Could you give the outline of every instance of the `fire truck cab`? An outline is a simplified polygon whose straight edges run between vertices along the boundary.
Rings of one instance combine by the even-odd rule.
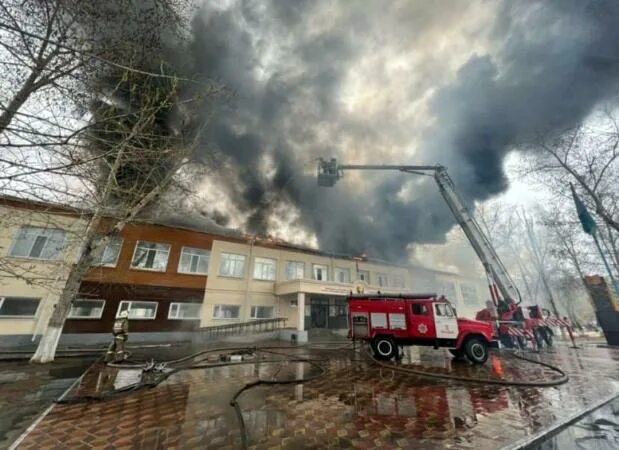
[[[455,309],[445,297],[438,297],[434,294],[406,294],[390,295],[378,294],[376,295],[352,295],[348,297],[349,313],[349,336],[353,339],[369,341],[376,357],[380,359],[390,359],[398,356],[398,346],[409,345],[418,345],[448,348],[456,358],[466,358],[476,364],[484,364],[488,357],[488,347],[498,347],[494,325],[487,322],[458,318]]]

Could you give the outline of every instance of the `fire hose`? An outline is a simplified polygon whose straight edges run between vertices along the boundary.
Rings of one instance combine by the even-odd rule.
[[[321,364],[325,359],[310,358],[278,351],[276,350],[296,350],[306,348],[310,350],[355,350],[348,344],[331,348],[311,346],[226,347],[203,350],[180,358],[159,363],[153,361],[145,362],[109,363],[108,367],[142,369],[143,373],[140,381],[99,395],[77,395],[58,399],[55,403],[64,404],[86,403],[111,399],[147,388],[153,388],[180,371],[262,363],[296,363],[307,364],[317,370],[313,374],[299,378],[279,380],[275,379],[281,368],[276,371],[272,379],[259,379],[245,384],[232,397],[230,404],[234,409],[239,425],[243,448],[248,448],[249,438],[244,418],[238,400],[244,392],[261,385],[285,385],[307,383],[326,375],[327,369]],[[548,387],[561,385],[568,381],[568,375],[559,367],[514,353],[515,358],[547,368],[559,374],[559,378],[551,380],[529,381],[477,378],[432,372],[395,365],[378,360],[371,354],[366,358],[357,361],[369,361],[383,368],[416,376],[462,382],[519,387]],[[278,358],[254,360],[213,362],[204,363],[199,357],[216,352],[226,352],[230,354],[255,353],[262,352],[285,358]],[[150,371],[155,377],[149,381],[143,375]],[[192,363],[178,367],[171,366],[192,360]]]

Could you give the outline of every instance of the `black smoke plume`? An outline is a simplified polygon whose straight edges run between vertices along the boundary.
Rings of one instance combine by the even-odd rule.
[[[537,0],[490,2],[365,2],[272,1],[237,1],[224,5],[205,1],[193,19],[189,56],[191,70],[205,79],[221,80],[235,93],[231,100],[217,109],[202,143],[205,152],[214,150],[224,157],[217,181],[233,208],[222,213],[221,204],[211,208],[218,220],[229,220],[229,215],[240,214],[248,231],[263,234],[271,232],[273,215],[290,215],[294,227],[315,233],[323,250],[404,259],[408,243],[441,241],[455,222],[429,179],[415,180],[409,176],[378,174],[350,177],[329,190],[316,186],[313,169],[316,157],[333,155],[347,162],[439,163],[448,167],[461,193],[469,203],[496,195],[508,187],[502,164],[506,154],[536,134],[554,132],[582,120],[600,102],[616,92],[619,79],[619,3],[615,0]],[[356,85],[355,96],[370,95],[367,114],[350,108],[345,96],[360,74],[362,86]],[[464,44],[446,55],[440,48],[454,29],[462,29]],[[402,113],[421,101],[425,95],[423,119]],[[457,62],[461,52],[469,55],[448,75],[448,57]],[[400,59],[413,61],[399,70],[395,64]],[[370,60],[373,73],[364,72]],[[469,38],[476,51],[466,47]]]

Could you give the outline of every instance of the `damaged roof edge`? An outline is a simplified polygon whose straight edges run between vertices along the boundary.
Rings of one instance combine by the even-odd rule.
[[[241,230],[223,227],[209,219],[202,217],[204,227],[197,227],[184,224],[182,219],[171,217],[163,219],[155,219],[148,217],[139,217],[132,223],[154,225],[163,227],[180,229],[230,238],[246,243],[252,243],[263,247],[303,252],[303,253],[332,258],[349,260],[366,263],[383,265],[405,269],[411,269],[455,275],[466,278],[466,275],[409,264],[400,264],[382,260],[370,258],[364,255],[358,256],[326,251],[288,242],[269,236],[258,236],[242,232]],[[4,195],[0,195],[0,206],[4,206],[37,210],[54,214],[69,215],[78,217],[91,215],[91,211],[84,208],[75,207],[60,203],[47,202],[41,200]]]

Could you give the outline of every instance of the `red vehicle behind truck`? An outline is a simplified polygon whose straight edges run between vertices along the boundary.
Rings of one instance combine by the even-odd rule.
[[[445,347],[457,358],[466,358],[476,364],[483,364],[488,359],[488,347],[498,347],[494,325],[488,322],[458,318],[455,310],[445,297],[438,297],[434,294],[405,294],[391,295],[377,294],[375,295],[352,295],[348,297],[350,333],[350,338],[369,341],[376,357],[380,359],[389,359],[398,357],[398,346],[410,345],[433,346],[434,348]]]

